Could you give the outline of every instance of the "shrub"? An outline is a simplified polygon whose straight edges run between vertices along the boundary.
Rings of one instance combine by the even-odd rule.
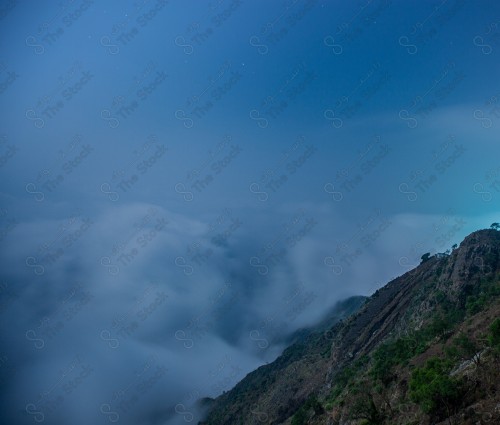
[[[460,333],[452,342],[451,346],[445,348],[446,355],[453,360],[465,360],[474,359],[475,363],[479,365],[480,361],[480,357],[475,355],[480,351],[480,347],[464,333]]]
[[[431,256],[430,252],[426,253],[421,256],[421,264],[429,260]]]
[[[306,425],[307,423],[307,411],[305,410],[301,407],[294,415],[291,422],[291,425]]]
[[[315,415],[319,415],[324,413],[324,409],[321,403],[317,399],[315,395],[311,395],[307,401],[302,405],[292,418],[291,425],[306,425],[308,418],[310,414],[310,409],[312,409]]]
[[[424,367],[416,368],[412,373],[410,381],[410,397],[414,402],[418,403],[424,412],[434,414],[443,413],[443,407],[446,408],[446,413],[449,417],[452,411],[460,400],[462,393],[462,383],[460,379],[449,376],[452,365],[451,361],[435,357],[428,360]]]
[[[494,320],[490,326],[489,331],[488,338],[488,342],[491,347],[500,349],[500,318],[498,318]]]

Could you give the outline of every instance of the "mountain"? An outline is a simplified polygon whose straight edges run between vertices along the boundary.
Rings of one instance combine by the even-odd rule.
[[[295,400],[297,393],[309,376],[322,373],[325,369],[330,355],[331,339],[329,332],[331,328],[357,310],[367,298],[359,295],[337,303],[320,324],[310,329],[303,329],[294,333],[289,341],[291,345],[271,364],[264,365],[249,374],[230,391],[214,400],[204,399],[202,404],[205,408],[209,405],[213,409],[208,423],[227,424],[242,424],[234,419],[243,415],[250,418],[257,414],[257,424],[261,418],[252,407],[264,401],[276,407],[276,418],[287,417],[295,411]],[[308,393],[304,392],[303,398]]]
[[[467,424],[500,423],[500,231],[490,229],[474,232],[449,254],[426,255],[419,266],[388,283],[367,299],[350,299],[346,305],[355,312],[345,320],[324,322],[316,329],[305,330],[296,334],[294,342],[272,363],[261,367],[248,375],[231,390],[213,400],[204,400],[209,412],[202,425],[290,425]]]

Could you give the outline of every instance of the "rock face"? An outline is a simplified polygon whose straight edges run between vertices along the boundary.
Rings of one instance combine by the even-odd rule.
[[[500,423],[499,355],[488,333],[493,321],[500,316],[500,230],[482,230],[470,234],[451,254],[431,257],[416,268],[393,280],[365,300],[350,301],[350,308],[357,311],[346,319],[331,325],[327,330],[307,332],[275,361],[252,372],[230,391],[214,400],[209,414],[203,423],[208,425],[259,424],[393,424],[406,423],[423,424],[440,423],[478,423],[477,418],[487,414],[491,423]],[[436,356],[454,367],[453,376],[460,378],[460,401],[444,396],[442,406],[421,403],[410,385],[416,369],[423,368],[427,361]],[[490,406],[490,411],[484,412],[485,406]]]
[[[395,279],[376,292],[359,312],[348,321],[336,340],[338,346],[334,351],[333,360],[337,362],[351,358],[351,354],[362,355],[371,351],[382,339],[406,332],[411,328],[416,330],[422,326],[428,313],[432,311],[435,304],[432,297],[437,293],[442,292],[457,304],[465,302],[464,298],[484,277],[500,272],[500,232],[495,230],[482,230],[470,234],[450,256],[432,257],[418,267]]]

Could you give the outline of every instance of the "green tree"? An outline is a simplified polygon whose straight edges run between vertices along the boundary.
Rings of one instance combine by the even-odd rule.
[[[438,414],[445,414],[450,417],[460,399],[462,392],[462,386],[460,380],[449,375],[452,366],[452,362],[437,357],[433,357],[427,361],[424,367],[416,368],[412,373],[410,381],[410,397],[414,402],[418,403],[425,413]],[[442,411],[444,406],[445,412]]]
[[[458,360],[468,360],[472,359],[479,367],[480,363],[480,347],[464,333],[460,333],[452,342],[452,345],[446,350],[448,355],[452,358]]]
[[[307,423],[308,416],[307,414],[307,410],[300,408],[294,415],[291,422],[292,425],[306,425]]]
[[[496,318],[492,323],[489,328],[488,341],[489,345],[493,347],[494,348],[499,348],[500,350],[500,318]]]
[[[317,399],[317,398],[313,393],[308,399],[296,412],[292,418],[291,425],[303,425],[307,424],[308,418],[311,416],[310,409],[314,410],[314,415],[320,415],[324,413],[324,409],[321,403]]]
[[[373,395],[368,391],[365,390],[360,392],[355,398],[350,409],[350,415],[352,419],[363,419],[363,425],[378,425],[383,423],[384,418],[383,416],[377,407],[373,399]]]
[[[370,375],[375,379],[380,381],[384,386],[388,386],[393,379],[393,366],[395,365],[395,361],[393,353],[393,344],[387,342],[380,345],[373,354],[373,364],[370,370]]]
[[[423,254],[421,257],[421,263],[423,263],[429,260],[431,255],[429,251],[428,253]]]
[[[497,230],[499,230],[500,228],[500,224],[496,222],[495,222],[491,224],[490,228]]]

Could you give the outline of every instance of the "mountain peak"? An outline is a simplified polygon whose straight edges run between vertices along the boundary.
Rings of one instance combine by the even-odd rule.
[[[460,247],[469,245],[486,244],[490,243],[491,244],[500,242],[500,231],[493,229],[482,229],[473,232],[464,238],[460,245]]]

